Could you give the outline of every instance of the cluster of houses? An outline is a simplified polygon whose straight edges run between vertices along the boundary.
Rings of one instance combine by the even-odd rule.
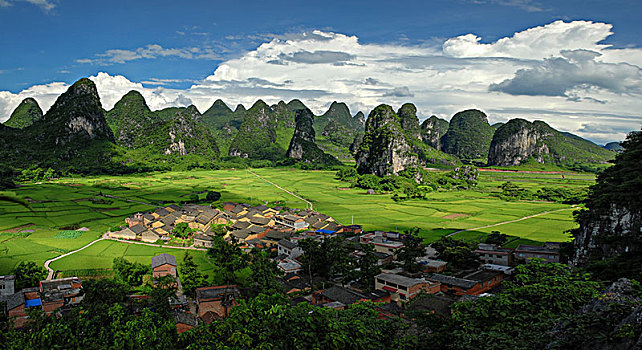
[[[72,277],[50,280],[44,280],[39,282],[38,286],[30,287],[16,290],[15,281],[15,276],[11,275],[0,276],[0,304],[4,304],[4,312],[6,316],[14,320],[14,326],[17,328],[23,328],[28,318],[27,310],[33,308],[41,309],[46,314],[61,314],[69,310],[83,299],[81,280],[77,277]]]
[[[125,219],[126,226],[117,232],[109,232],[109,237],[115,239],[134,240],[152,243],[171,240],[176,224],[185,223],[192,230],[193,246],[207,248],[212,246],[213,236],[220,233],[215,231],[215,226],[224,225],[225,229],[225,239],[229,240],[233,238],[245,248],[262,248],[274,246],[279,241],[290,236],[296,232],[303,230],[314,232],[318,234],[332,234],[347,229],[328,216],[311,210],[289,209],[282,207],[270,207],[263,205],[252,206],[244,203],[240,204],[226,201],[220,209],[207,205],[186,204],[181,207],[174,205],[158,208],[154,212],[137,213]]]

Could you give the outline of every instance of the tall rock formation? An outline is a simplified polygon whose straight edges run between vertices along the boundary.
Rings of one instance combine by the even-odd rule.
[[[498,128],[493,137],[488,156],[488,165],[509,166],[514,165],[518,165],[530,158],[539,163],[544,163],[546,157],[550,152],[548,147],[543,141],[546,134],[542,133],[535,125],[523,119],[513,119]]]
[[[315,119],[315,130],[320,133],[332,119],[333,120],[350,129],[356,131],[363,131],[364,126],[359,118],[353,118],[348,107],[345,103],[334,101],[326,112]]]
[[[528,160],[543,163],[552,163],[560,165],[572,165],[576,163],[604,163],[613,158],[613,153],[606,150],[589,141],[572,134],[559,132],[542,121],[529,122],[523,119],[512,119],[497,129],[492,140],[488,155],[488,165],[504,166],[519,165]]]
[[[487,116],[481,111],[474,109],[470,109],[455,114],[451,120],[448,130],[441,140],[442,151],[452,154],[464,159],[487,158],[490,145],[495,130],[489,125]]]
[[[279,102],[271,107],[271,108],[275,115],[277,123],[278,128],[295,128],[295,111],[291,110],[288,106],[284,101],[279,101]]]
[[[144,98],[138,91],[132,90],[125,95],[115,104],[114,108],[105,114],[105,118],[113,133],[117,144],[129,148],[139,148],[147,145],[154,140],[150,140],[155,129],[164,122],[149,109]]]
[[[598,176],[596,184],[592,186],[586,204],[587,210],[582,211],[576,218],[580,226],[573,231],[575,251],[570,263],[575,266],[586,266],[594,265],[605,271],[622,276],[642,275],[642,161],[642,132],[632,132],[622,144],[623,152],[616,155],[614,165],[606,169]]]
[[[234,156],[256,158],[273,158],[275,150],[274,145],[276,141],[276,128],[277,124],[276,117],[268,105],[260,99],[245,113],[245,118],[229,148],[229,155]]]
[[[357,171],[361,174],[373,174],[379,176],[383,176],[391,174],[398,174],[398,172],[412,166],[417,166],[418,159],[416,154],[412,152],[411,143],[408,139],[401,126],[401,122],[399,117],[390,106],[382,104],[375,108],[370,114],[367,120],[365,134],[356,155],[357,167]]]
[[[31,125],[43,117],[43,113],[36,100],[30,97],[24,99],[13,112],[8,120],[4,124],[5,126],[18,129],[22,129]]]
[[[205,156],[211,159],[218,157],[219,151],[215,138],[211,130],[199,122],[201,115],[195,106],[191,105],[189,107],[179,109],[173,118],[169,120],[163,128],[165,138],[164,147],[164,154],[169,155],[173,154],[183,156],[190,154],[195,154]]]
[[[309,109],[296,109],[296,125],[294,133],[287,151],[286,156],[304,162],[329,166],[334,165],[342,165],[337,159],[330,155],[323,152],[315,143],[315,132],[313,127],[314,115]]]
[[[421,136],[419,128],[419,120],[417,116],[417,110],[415,105],[411,103],[404,103],[399,109],[397,113],[399,117],[401,126],[405,133],[412,139],[421,140]]]
[[[221,99],[217,99],[212,105],[212,106],[203,113],[201,119],[203,123],[209,127],[212,131],[219,130],[225,130],[229,133],[231,133],[231,129],[238,129],[242,123],[244,111],[241,113],[234,113]]]
[[[91,140],[101,140],[114,141],[114,136],[105,119],[99,96],[95,84],[87,78],[83,78],[75,83],[64,93],[59,97],[51,108],[42,118],[42,123],[37,123],[40,130],[40,139],[58,146],[77,143],[85,143]]]
[[[449,122],[443,119],[437,117],[433,115],[429,118],[423,121],[421,125],[421,137],[423,142],[432,147],[438,150],[442,150],[440,139],[445,135],[448,130],[449,126]]]
[[[302,101],[301,101],[297,99],[294,99],[287,103],[287,105],[288,109],[293,112],[294,112],[299,109],[305,109],[307,108]]]

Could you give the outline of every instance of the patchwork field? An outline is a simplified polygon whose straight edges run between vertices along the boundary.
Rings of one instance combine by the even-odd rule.
[[[158,204],[179,202],[191,194],[213,189],[222,193],[221,201],[247,202],[253,204],[276,204],[292,207],[305,208],[306,203],[246,171],[230,169],[226,170],[159,173],[116,177],[108,176],[80,178],[65,178],[42,184],[26,184],[12,191],[30,202],[30,210],[16,204],[0,203],[0,274],[6,273],[20,261],[31,260],[40,263],[66,252],[77,249],[98,238],[110,227],[122,223],[125,217],[138,211],[153,210]],[[563,232],[575,226],[572,217],[573,208],[569,205],[531,201],[506,202],[492,195],[504,181],[512,181],[524,187],[534,189],[547,186],[586,187],[594,182],[594,175],[566,174],[563,180],[559,174],[506,173],[481,173],[479,186],[476,190],[434,192],[429,199],[394,202],[389,194],[368,195],[365,190],[348,188],[349,184],[336,180],[332,171],[306,171],[284,168],[253,169],[253,171],[268,180],[312,202],[315,210],[332,216],[343,224],[359,223],[369,230],[403,230],[417,226],[426,241],[432,241],[443,235],[465,229],[472,230],[457,233],[457,237],[473,239],[497,231],[522,238],[522,242],[564,241],[570,238]],[[149,262],[151,256],[170,249],[106,241],[99,242],[87,249],[54,262],[51,267],[58,270],[89,269],[109,269],[114,257],[123,256],[132,261]],[[555,212],[523,220],[487,228],[480,227],[514,220],[549,211]],[[203,253],[194,252],[196,259],[205,270],[212,269]],[[180,259],[183,251],[171,250]],[[86,231],[70,232],[85,227]]]

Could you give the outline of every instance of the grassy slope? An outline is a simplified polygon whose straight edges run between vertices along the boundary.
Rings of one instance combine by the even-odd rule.
[[[27,237],[12,234],[0,233],[0,274],[6,273],[21,260],[31,260],[41,263],[64,252],[76,249],[97,238],[108,228],[119,223],[129,214],[151,209],[145,205],[117,200],[109,204],[95,204],[85,199],[96,195],[100,192],[143,202],[178,201],[181,195],[212,188],[222,192],[222,201],[251,202],[255,204],[276,201],[290,207],[306,207],[303,202],[242,170],[177,172],[113,177],[104,176],[75,179],[67,178],[44,184],[26,184],[14,191],[17,195],[35,200],[31,212],[16,204],[0,203],[0,232],[21,225],[33,223],[35,232]],[[352,222],[363,224],[366,229],[401,230],[415,226],[421,227],[423,236],[429,241],[456,230],[474,228],[561,208],[572,208],[568,205],[540,202],[507,202],[491,196],[504,181],[514,181],[527,188],[538,188],[544,186],[587,186],[595,182],[592,175],[567,174],[563,182],[557,174],[482,173],[479,188],[475,190],[434,192],[429,200],[416,200],[399,203],[392,201],[389,195],[368,195],[361,189],[341,189],[350,185],[334,179],[334,172],[304,171],[286,168],[254,169],[260,175],[313,201],[316,210],[335,217],[341,223],[348,224]],[[575,226],[571,216],[572,209],[535,218],[478,231],[460,233],[461,237],[473,239],[494,230],[507,234],[537,241],[556,241],[568,239],[564,231]],[[53,263],[55,269],[109,268],[114,256],[124,256],[134,261],[147,262],[150,257],[166,249],[111,242],[101,242],[85,251]],[[59,228],[71,224],[89,227],[89,231],[74,239],[56,239]],[[195,253],[196,258],[206,271],[213,269],[202,253]],[[451,214],[463,214],[456,218],[443,218]],[[171,250],[180,258],[183,251]]]

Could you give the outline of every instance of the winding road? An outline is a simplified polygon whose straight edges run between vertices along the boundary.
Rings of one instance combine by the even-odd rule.
[[[97,239],[78,249],[61,255],[52,259],[45,261],[44,266],[48,272],[47,280],[51,280],[55,272],[51,267],[50,269],[50,264],[55,261],[81,251],[97,242],[104,240],[109,240],[129,244],[136,244],[162,248],[177,249],[190,250],[203,251],[207,251],[207,249],[197,248],[192,246],[186,247],[167,246],[149,243],[134,241],[121,240],[108,237],[110,236],[106,232],[101,238]]]
[[[305,202],[308,208],[308,209],[313,210],[313,203],[308,200],[299,196],[292,192],[283,188],[280,186],[276,184],[257,174],[251,170],[247,169],[248,172],[265,181],[270,184],[287,193]]]
[[[521,221],[539,216],[544,215],[555,212],[567,210],[576,209],[577,208],[575,205],[570,208],[565,208],[548,211],[512,220],[498,223],[484,226],[480,227],[465,229],[459,230],[446,235],[447,238],[461,232],[478,230],[502,225]]]

